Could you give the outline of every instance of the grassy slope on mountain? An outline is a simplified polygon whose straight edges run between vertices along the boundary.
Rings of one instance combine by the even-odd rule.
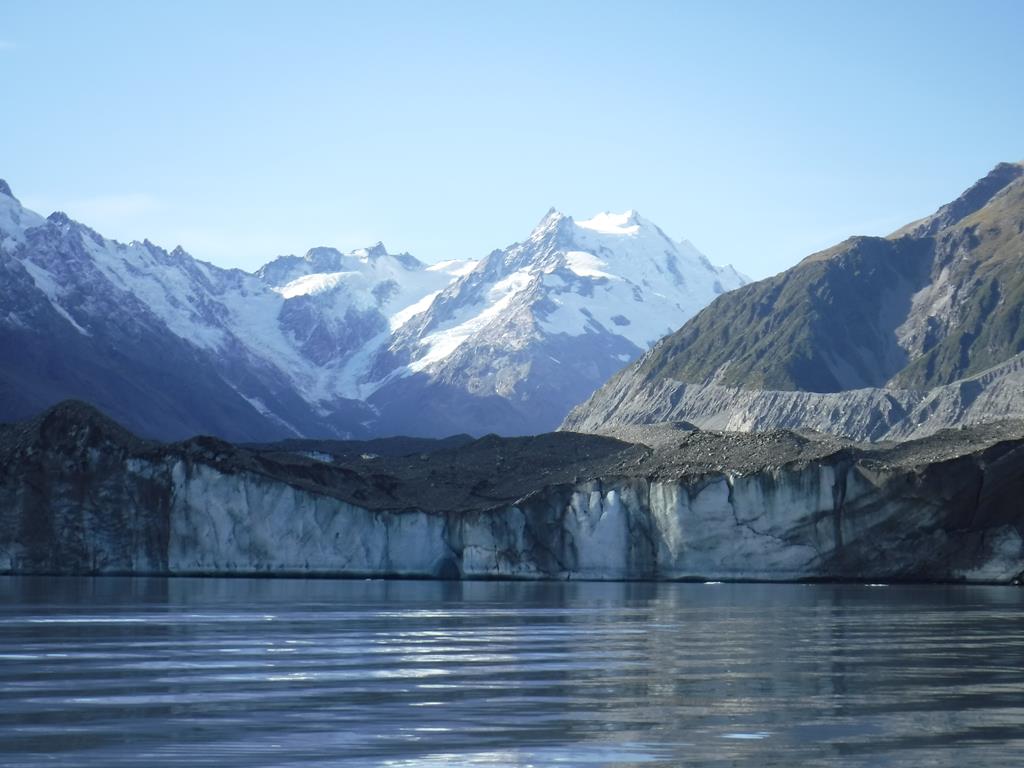
[[[897,376],[895,382],[901,386],[922,388],[945,384],[987,369],[1024,350],[1024,179],[1008,187],[987,205],[941,233],[936,239],[936,261],[933,274],[948,268],[950,281],[958,286],[954,318],[944,337]]]
[[[855,237],[803,260],[790,270],[722,296],[675,333],[663,339],[639,365],[627,372],[651,383],[665,378],[694,383],[708,382],[745,388],[829,392],[888,385],[926,389],[979,372],[1024,351],[1024,166],[1003,163],[965,193],[932,216],[908,226],[887,238]],[[917,347],[901,345],[896,332],[914,311],[925,331]],[[925,289],[946,291],[950,302],[915,308],[914,296]]]
[[[926,251],[916,241],[855,237],[828,251],[814,255],[784,273],[721,296],[676,333],[666,338],[642,364],[639,375],[654,379],[666,377],[693,382],[714,381],[721,384],[754,388],[832,392],[858,387],[879,386],[904,366],[907,357],[891,336],[892,321],[909,308],[912,294],[918,289],[927,271]]]

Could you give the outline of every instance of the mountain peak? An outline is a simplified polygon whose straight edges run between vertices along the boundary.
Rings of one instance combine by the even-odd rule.
[[[6,195],[6,196],[16,200],[10,187],[4,179],[0,178],[0,194]]]
[[[308,249],[303,258],[305,261],[312,262],[322,259],[329,259],[333,258],[338,259],[342,257],[341,252],[334,248],[329,246],[318,246]]]
[[[76,223],[67,214],[62,211],[54,211],[47,217],[47,221],[59,226],[70,225]]]
[[[571,217],[559,211],[552,205],[531,232],[530,239],[535,239],[543,236],[547,233],[557,229],[560,224],[565,221],[571,221]]]
[[[577,222],[578,227],[594,231],[602,234],[621,235],[633,235],[638,233],[642,227],[649,224],[648,220],[643,219],[636,210],[631,209],[622,213],[602,212],[589,219]]]
[[[554,221],[558,221],[569,217],[552,205],[541,219],[537,226],[541,227]]]
[[[368,248],[362,248],[354,251],[354,255],[364,258],[371,259],[375,259],[389,255],[385,246],[380,240],[375,244]]]
[[[893,236],[898,236],[910,234],[917,237],[933,235],[940,230],[955,224],[984,207],[998,194],[1008,186],[1024,176],[1024,163],[1000,162],[988,174],[976,182],[953,201],[939,208],[934,214],[897,231]]]

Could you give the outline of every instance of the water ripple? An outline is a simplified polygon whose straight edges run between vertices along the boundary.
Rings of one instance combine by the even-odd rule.
[[[1017,766],[1024,743],[1024,628],[1020,621],[1023,592],[1009,588],[799,585],[547,584],[120,579],[36,579],[0,577],[0,764],[7,766],[634,766],[835,765],[870,766]]]

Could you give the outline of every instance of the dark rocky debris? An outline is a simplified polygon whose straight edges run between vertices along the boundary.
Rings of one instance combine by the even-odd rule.
[[[686,429],[685,425],[629,428],[628,440],[580,433],[561,432],[509,439],[491,435],[475,440],[462,435],[442,440],[399,438],[371,441],[285,441],[280,443],[235,445],[216,438],[203,436],[168,444],[139,439],[86,403],[68,400],[27,422],[0,426],[0,481],[10,483],[27,471],[43,471],[55,462],[69,462],[91,451],[112,460],[136,457],[150,460],[173,457],[211,465],[224,472],[254,472],[283,483],[376,510],[481,511],[509,504],[546,488],[598,479],[644,478],[654,480],[683,479],[723,473],[746,474],[772,468],[803,466],[816,461],[856,461],[880,469],[913,471],[983,452],[999,445],[1024,446],[1024,422],[1011,421],[942,432],[920,440],[897,443],[855,443],[831,436],[808,432],[723,433]],[[1024,478],[1024,465],[1015,471]]]

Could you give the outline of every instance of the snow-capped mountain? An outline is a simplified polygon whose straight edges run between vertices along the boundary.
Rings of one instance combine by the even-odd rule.
[[[169,252],[145,240],[122,245],[57,212],[46,219],[23,208],[5,184],[0,185],[0,409],[1,419],[21,418],[68,396],[91,401],[143,434],[172,438],[203,431],[238,440],[297,435],[340,436],[500,431],[511,434],[550,429],[609,376],[722,292],[745,282],[734,270],[713,268],[689,243],[675,243],[636,214],[605,214],[580,223],[552,210],[526,241],[482,259],[425,265],[409,254],[389,254],[382,244],[348,253],[325,247],[275,259],[254,273],[224,269],[196,260],[179,247]]]
[[[290,349],[298,351],[303,359],[288,366],[299,375],[295,383],[311,402],[323,403],[335,398],[360,400],[376,388],[366,378],[367,360],[388,341],[412,317],[425,309],[433,298],[455,278],[473,269],[477,262],[453,260],[427,266],[408,254],[389,255],[381,242],[372,247],[345,254],[331,248],[314,248],[301,258],[293,256],[280,257],[258,270],[256,276],[283,300],[274,325],[265,333],[276,341],[281,334]]]
[[[657,227],[631,210],[623,214],[604,213],[579,223],[552,208],[525,241],[492,253],[437,295],[427,309],[397,329],[388,348],[376,356],[370,378],[381,382],[368,401],[379,410],[381,427],[390,432],[426,431],[431,432],[473,431],[476,423],[501,433],[538,432],[555,428],[561,415],[584,399],[620,368],[684,322],[721,293],[744,284],[746,279],[730,267],[716,268],[688,242],[674,242]],[[414,404],[424,397],[433,405],[425,415]]]

